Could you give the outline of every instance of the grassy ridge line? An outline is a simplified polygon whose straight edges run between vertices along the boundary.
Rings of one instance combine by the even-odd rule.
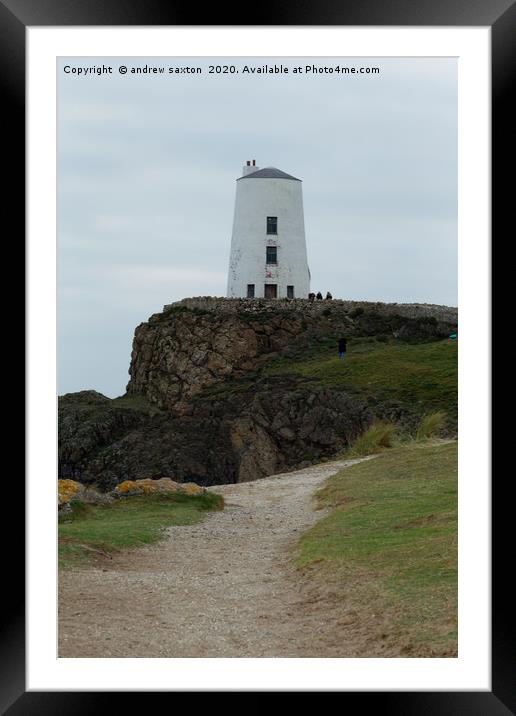
[[[444,410],[452,417],[457,413],[457,343],[446,340],[437,342],[414,344],[404,343],[400,341],[382,342],[351,339],[348,344],[348,351],[344,360],[338,359],[336,341],[328,340],[315,351],[307,352],[305,356],[295,356],[290,359],[281,358],[271,362],[263,371],[268,374],[294,373],[314,379],[323,387],[357,389],[382,399],[397,399],[415,406],[420,405],[425,412]]]
[[[387,653],[402,656],[455,656],[457,652],[457,442],[439,444],[417,443],[389,450],[368,461],[344,469],[331,478],[317,496],[320,506],[333,510],[304,535],[298,545],[297,563],[300,568],[308,567],[314,581],[326,590],[331,587],[336,603],[335,609],[345,609],[350,600],[355,605],[360,619],[367,623],[371,639],[382,643]]]
[[[59,564],[61,568],[69,568],[88,564],[99,558],[106,558],[123,549],[139,547],[156,542],[165,536],[164,528],[175,525],[190,525],[201,520],[206,511],[223,509],[223,497],[214,493],[206,492],[201,495],[188,495],[180,493],[154,493],[126,498],[122,498],[108,505],[91,505],[77,501],[71,503],[73,512],[60,520],[59,529]]]

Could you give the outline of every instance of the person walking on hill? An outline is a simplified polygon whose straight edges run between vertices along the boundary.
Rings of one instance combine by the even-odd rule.
[[[347,342],[345,337],[341,337],[338,342],[338,345],[339,359],[344,359],[347,348]]]
[[[319,292],[316,295],[316,299],[318,300],[322,300],[323,298],[322,294],[323,293]]]
[[[325,298],[327,300],[332,300],[332,294],[328,291]]]

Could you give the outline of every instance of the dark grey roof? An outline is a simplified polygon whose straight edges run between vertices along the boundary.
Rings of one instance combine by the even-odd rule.
[[[243,176],[236,180],[254,178],[276,178],[293,180],[298,181],[302,181],[276,168],[272,167],[268,167],[261,169]]]

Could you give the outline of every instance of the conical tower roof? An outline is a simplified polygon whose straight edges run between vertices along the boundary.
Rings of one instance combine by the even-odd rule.
[[[302,181],[274,167],[267,167],[250,173],[238,178],[237,181],[242,179],[261,178],[277,178],[298,181]]]

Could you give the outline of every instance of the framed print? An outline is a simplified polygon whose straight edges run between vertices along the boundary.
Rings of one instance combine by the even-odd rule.
[[[5,0],[0,6],[4,92],[9,104],[7,137],[27,152],[27,171],[18,151],[5,206],[27,207],[27,370],[26,593],[21,574],[13,581],[3,634],[2,708],[9,714],[102,709],[113,692],[226,691],[336,691],[394,713],[514,713],[506,589],[500,587],[507,519],[490,470],[490,215],[500,228],[510,189],[500,178],[511,136],[507,106],[516,14],[513,2],[400,6],[372,2],[310,9],[284,5],[265,19],[259,9],[242,23],[208,11],[201,23],[160,4],[112,3],[103,9]],[[19,574],[23,539],[19,533],[10,560]],[[15,500],[21,526],[22,495]],[[58,567],[56,522],[61,548]]]

